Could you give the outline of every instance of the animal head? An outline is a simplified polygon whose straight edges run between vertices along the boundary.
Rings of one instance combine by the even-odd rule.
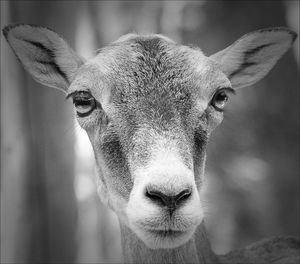
[[[104,48],[100,49],[95,57],[86,61],[76,54],[62,38],[50,29],[27,25],[15,25],[4,28],[4,35],[19,60],[35,80],[45,85],[62,90],[73,101],[77,119],[81,127],[86,130],[94,150],[98,174],[99,193],[102,201],[115,211],[122,223],[128,225],[137,236],[150,248],[175,248],[187,242],[203,219],[203,213],[199,196],[201,190],[206,156],[206,147],[210,134],[222,121],[224,108],[230,96],[236,89],[253,84],[265,76],[296,39],[296,34],[285,28],[275,28],[259,30],[245,35],[227,48],[209,57],[198,48],[179,45],[163,35],[126,35]]]

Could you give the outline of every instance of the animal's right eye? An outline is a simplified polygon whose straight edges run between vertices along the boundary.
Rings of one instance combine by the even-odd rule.
[[[76,109],[76,112],[79,117],[83,117],[87,116],[96,108],[97,104],[97,103],[94,97],[88,92],[84,91],[80,91],[73,94],[72,99],[73,97],[73,103]]]

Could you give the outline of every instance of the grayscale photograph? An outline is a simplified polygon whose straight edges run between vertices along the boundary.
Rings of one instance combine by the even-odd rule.
[[[1,0],[1,197],[0,234],[1,264],[95,264],[99,263],[192,264],[300,264],[300,181],[299,150],[300,111],[299,78],[299,0],[201,0],[197,1],[57,0]]]

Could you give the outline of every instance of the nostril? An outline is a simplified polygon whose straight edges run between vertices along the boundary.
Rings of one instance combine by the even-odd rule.
[[[181,191],[176,195],[168,195],[158,190],[151,187],[150,188],[148,187],[145,194],[150,200],[160,206],[162,206],[166,207],[171,211],[173,211],[181,205],[186,201],[188,200],[191,195],[192,192],[190,188],[187,188]]]
[[[167,202],[166,203],[166,198],[163,196],[165,196],[162,192],[148,189],[146,189],[146,197],[147,197],[152,201],[157,204],[161,206],[165,206]]]
[[[187,188],[188,189],[185,189],[175,196],[176,205],[178,206],[181,203],[187,200],[188,200],[188,199],[191,195],[192,192],[191,189]]]

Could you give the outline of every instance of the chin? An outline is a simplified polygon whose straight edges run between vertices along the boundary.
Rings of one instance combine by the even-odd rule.
[[[144,228],[136,227],[137,226],[133,227],[132,228],[136,234],[145,244],[148,248],[155,249],[167,249],[176,248],[181,246],[188,242],[192,237],[195,231],[196,227],[196,226],[188,230],[181,231],[181,230],[170,230],[148,229]]]

